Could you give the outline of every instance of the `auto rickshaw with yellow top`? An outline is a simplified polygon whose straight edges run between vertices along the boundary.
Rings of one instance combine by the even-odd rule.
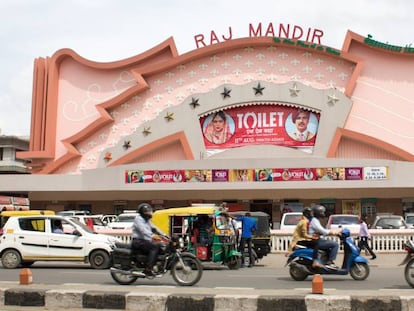
[[[220,262],[232,269],[238,269],[241,265],[241,253],[237,251],[237,245],[226,219],[222,214],[224,211],[223,207],[210,204],[195,204],[188,207],[171,208],[162,210],[158,210],[153,213],[152,222],[165,233],[171,236],[175,236],[182,237],[186,244],[187,250],[197,256],[203,262]]]

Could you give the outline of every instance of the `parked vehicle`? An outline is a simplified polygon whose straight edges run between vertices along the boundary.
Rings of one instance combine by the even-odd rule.
[[[4,268],[9,269],[17,268],[21,266],[26,267],[31,265],[37,261],[78,261],[88,263],[95,269],[102,269],[109,268],[111,264],[111,255],[115,242],[120,240],[112,236],[95,233],[88,227],[76,220],[56,215],[47,216],[43,215],[28,216],[10,217],[4,227],[4,231],[0,241],[0,251],[1,261]],[[54,233],[54,229],[57,223],[65,228],[65,233]]]
[[[191,286],[199,282],[202,276],[202,265],[199,259],[193,254],[183,251],[183,243],[180,243],[178,237],[165,241],[161,245],[161,250],[158,256],[155,267],[153,269],[155,273],[155,277],[162,276],[170,271],[173,279],[178,285],[185,286]],[[130,244],[121,243],[117,243],[113,253],[113,263],[110,269],[111,276],[118,284],[125,285],[132,284],[139,278],[154,278],[154,276],[148,276],[143,272],[147,259],[146,255],[132,252]]]
[[[183,238],[186,243],[187,250],[191,253],[195,255],[203,262],[220,262],[226,265],[231,269],[238,269],[241,265],[241,253],[237,251],[237,246],[234,238],[231,234],[230,228],[223,216],[219,214],[224,211],[223,208],[210,204],[196,205],[196,206],[173,208],[155,211],[152,218],[152,222],[165,233],[169,235],[176,235]],[[199,224],[200,220],[207,221],[210,225],[211,231],[208,242],[203,241]]]
[[[283,214],[282,217],[280,225],[280,230],[293,232],[296,226],[299,222],[300,221],[302,216],[302,212],[287,212]]]
[[[90,215],[90,212],[82,210],[68,210],[64,211],[61,211],[57,212],[57,215],[63,216],[67,216],[84,215]]]
[[[135,218],[138,214],[135,212],[130,212],[126,213],[122,213],[116,217],[117,218],[106,226],[110,229],[120,230],[127,229],[131,229]]]
[[[374,229],[408,229],[409,227],[404,220],[402,216],[396,215],[380,215],[382,216],[377,216],[374,221],[372,227]]]
[[[79,220],[82,223],[89,227],[94,231],[98,232],[107,229],[107,227],[101,218],[101,215],[78,215],[74,216],[71,216],[71,218]]]
[[[359,217],[358,215],[346,214],[332,214],[334,215],[330,215],[328,219],[326,228],[330,230],[340,230],[344,228],[347,228],[351,230],[351,232],[359,232],[360,226]]]
[[[406,213],[405,215],[405,219],[404,219],[406,223],[410,228],[414,228],[414,213]]]
[[[414,243],[412,240],[408,240],[405,244],[405,251],[407,252],[406,256],[402,262],[401,261],[400,266],[405,265],[404,274],[405,279],[408,284],[412,287],[414,288]]]
[[[106,215],[101,215],[101,217],[100,217],[102,221],[105,225],[107,225],[112,222],[116,220],[117,216],[116,215],[108,214],[104,214]]]
[[[270,216],[266,213],[262,212],[250,212],[251,216],[255,221],[258,229],[255,233],[252,239],[253,249],[253,255],[255,260],[261,259],[265,256],[271,252],[271,239],[269,223]],[[237,211],[233,212],[229,212],[229,215],[236,218],[240,216],[244,216],[246,212],[244,211]],[[245,260],[249,258],[247,254],[245,254]],[[249,263],[247,262],[244,264],[249,265]],[[242,229],[240,223],[240,230]]]
[[[347,275],[349,273],[354,280],[364,280],[369,276],[370,268],[369,270],[368,260],[360,255],[360,250],[356,245],[350,234],[350,230],[347,228],[343,228],[341,232],[340,240],[343,246],[344,253],[342,266],[338,269],[333,268],[325,265],[328,259],[327,252],[322,250],[319,251],[318,261],[324,267],[320,268],[316,268],[312,267],[313,257],[313,249],[297,246],[288,258],[286,265],[289,266],[289,273],[293,280],[300,281],[305,280],[309,275],[322,274]]]

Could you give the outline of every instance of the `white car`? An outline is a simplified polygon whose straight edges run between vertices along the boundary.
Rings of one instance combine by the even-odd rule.
[[[107,225],[102,221],[101,216],[103,215],[77,215],[75,216],[70,216],[70,218],[79,220],[80,222],[89,227],[94,231],[99,232],[107,229]]]
[[[3,234],[0,239],[0,250],[1,262],[4,268],[10,269],[17,268],[21,266],[26,267],[31,265],[37,261],[78,261],[88,263],[95,269],[105,269],[110,267],[111,263],[111,254],[116,242],[121,241],[115,237],[96,233],[86,226],[76,220],[60,216],[53,216],[35,215],[33,216],[10,217],[3,229]],[[57,227],[64,228],[64,232],[58,233],[53,233]]]
[[[334,215],[330,215],[328,219],[326,228],[330,230],[340,230],[344,228],[348,228],[351,232],[352,233],[358,233],[360,228],[360,224],[359,217],[358,215],[348,214],[332,214]]]
[[[302,212],[287,212],[283,214],[280,225],[280,230],[286,231],[293,232],[296,227],[296,226],[301,219],[302,217]]]
[[[129,212],[127,213],[123,213],[117,216],[117,217],[113,222],[109,223],[107,227],[110,229],[119,230],[127,229],[131,229],[135,218],[138,214],[136,213]]]

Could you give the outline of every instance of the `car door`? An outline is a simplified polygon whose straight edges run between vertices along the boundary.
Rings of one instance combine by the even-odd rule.
[[[62,225],[64,229],[64,233],[53,233],[52,226],[53,228],[53,223],[56,219],[50,217],[48,225],[48,255],[50,259],[65,260],[83,260],[85,253],[84,237],[75,234],[76,227],[70,222],[65,219],[60,218]]]
[[[20,251],[24,260],[39,259],[46,258],[48,255],[48,243],[47,234],[45,231],[45,224],[46,218],[28,217],[22,217],[17,219],[18,225],[14,231],[15,240],[16,246]]]

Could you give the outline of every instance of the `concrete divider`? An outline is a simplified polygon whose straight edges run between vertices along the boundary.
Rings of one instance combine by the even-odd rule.
[[[77,309],[96,309],[157,311],[161,310],[176,311],[188,310],[205,311],[228,311],[232,310],[255,311],[282,310],[309,311],[348,311],[360,310],[405,311],[414,310],[414,296],[385,295],[376,295],[371,293],[350,295],[322,294],[296,294],[288,295],[275,291],[275,295],[259,295],[180,293],[142,292],[136,291],[80,290],[62,290],[20,287],[16,288],[0,288],[0,306],[12,306],[31,307],[31,310],[38,310]]]

